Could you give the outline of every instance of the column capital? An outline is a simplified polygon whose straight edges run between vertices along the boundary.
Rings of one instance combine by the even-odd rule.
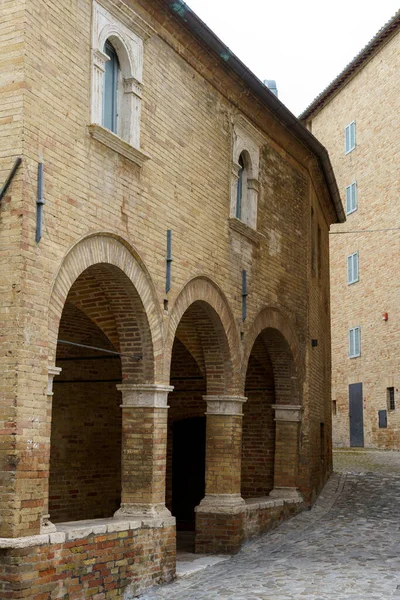
[[[207,395],[203,397],[207,404],[207,415],[221,415],[242,416],[243,412],[243,404],[247,401],[247,397],[237,396],[213,395]]]
[[[135,407],[142,408],[168,408],[167,401],[168,393],[172,392],[174,388],[173,386],[160,385],[156,384],[135,384],[123,383],[116,386],[118,390],[122,392],[122,408],[129,408]]]
[[[52,396],[53,394],[53,378],[61,373],[62,369],[61,367],[57,367],[51,365],[47,367],[48,374],[48,378],[47,393],[46,391],[47,396]]]
[[[110,57],[105,53],[98,49],[94,49],[93,52],[93,61],[94,65],[99,71],[104,72],[105,70],[105,66],[106,62],[110,60]]]
[[[275,421],[296,422],[300,422],[302,419],[302,405],[286,405],[280,404],[278,405],[276,404],[271,406],[275,411]]]
[[[142,98],[142,83],[135,78],[133,77],[129,77],[131,78],[125,78],[124,81],[124,92],[129,94],[129,93],[133,94],[139,98]]]

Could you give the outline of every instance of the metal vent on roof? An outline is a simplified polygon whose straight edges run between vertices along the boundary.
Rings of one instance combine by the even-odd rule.
[[[277,87],[276,82],[275,80],[264,80],[263,82],[265,86],[267,86],[273,94],[277,97],[278,97],[278,91]]]

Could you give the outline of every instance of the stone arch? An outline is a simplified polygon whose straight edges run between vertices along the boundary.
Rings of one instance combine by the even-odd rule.
[[[301,403],[301,384],[304,378],[304,368],[301,360],[300,349],[300,345],[296,334],[288,319],[285,318],[280,311],[274,308],[265,308],[257,315],[245,337],[244,342],[242,369],[241,373],[243,385],[245,381],[250,354],[258,337],[264,332],[263,341],[265,343],[273,365],[274,372],[278,379],[283,375],[292,379],[292,393],[294,390],[297,397],[296,401],[291,403]]]
[[[86,274],[95,277],[100,287],[104,292],[110,305],[115,307],[115,326],[111,325],[111,329],[119,329],[119,345],[115,350],[132,354],[132,328],[129,332],[129,322],[134,314],[137,325],[136,335],[141,337],[142,360],[140,361],[142,370],[138,382],[153,383],[161,366],[163,341],[162,320],[154,287],[145,265],[135,250],[123,239],[107,233],[95,233],[80,240],[72,247],[65,257],[55,277],[48,307],[49,343],[49,364],[54,363],[55,359],[60,321],[67,298],[74,284],[79,278],[84,279]],[[114,338],[107,329],[110,325],[94,317],[96,324],[109,338],[112,343]],[[84,293],[79,308],[84,310]],[[129,368],[124,377],[130,377]]]
[[[202,325],[198,329],[203,342],[204,355],[207,378],[207,394],[233,394],[237,393],[239,386],[240,362],[240,342],[237,328],[233,314],[221,289],[210,279],[204,276],[198,276],[188,282],[178,295],[171,312],[165,350],[164,375],[168,378],[170,369],[173,343],[180,323],[190,311],[192,317]],[[196,356],[196,349],[187,348],[192,355]]]

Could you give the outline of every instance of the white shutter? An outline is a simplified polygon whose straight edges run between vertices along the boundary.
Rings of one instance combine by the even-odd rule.
[[[358,327],[357,326],[354,330],[354,348],[355,352],[354,354],[355,356],[359,356],[360,354],[360,328]]]
[[[347,257],[348,275],[348,282],[349,284],[353,282],[353,255],[351,255]]]
[[[349,356],[352,357],[354,356],[354,331],[353,329],[349,329]]]
[[[352,206],[351,210],[354,211],[357,209],[357,183],[355,182],[354,181],[351,185],[351,206]]]
[[[354,149],[355,148],[356,140],[356,135],[355,122],[352,122],[350,125],[350,150]]]
[[[349,126],[346,126],[345,131],[345,153],[348,153],[350,148],[350,133]]]
[[[348,153],[355,148],[356,137],[355,122],[354,120],[352,123],[345,127],[345,151],[346,155]]]
[[[353,277],[352,281],[356,282],[357,281],[359,280],[359,267],[358,252],[357,252],[353,254],[353,258],[352,273]]]

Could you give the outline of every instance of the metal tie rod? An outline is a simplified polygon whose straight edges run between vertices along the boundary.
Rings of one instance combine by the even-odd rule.
[[[71,345],[72,346],[89,349],[96,350],[106,353],[116,355],[123,357],[128,357],[132,359],[138,361],[143,359],[142,355],[138,355],[132,354],[122,353],[106,349],[83,344],[76,343],[69,341],[58,339],[57,342],[61,344]]]

